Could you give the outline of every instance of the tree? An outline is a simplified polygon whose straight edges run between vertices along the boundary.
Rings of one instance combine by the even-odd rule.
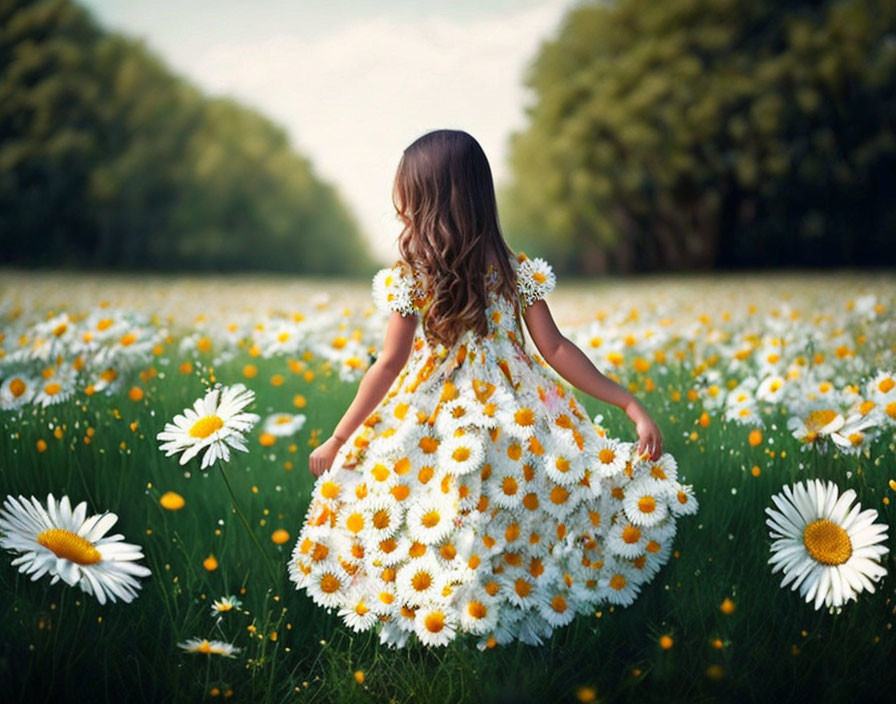
[[[3,262],[111,267],[187,269],[268,269],[310,273],[362,273],[374,264],[354,221],[334,188],[317,177],[310,160],[292,150],[284,130],[259,114],[229,100],[205,98],[195,87],[175,75],[139,41],[99,29],[86,11],[69,0],[0,1],[0,247]]]
[[[891,198],[896,170],[896,5],[868,0],[779,3],[768,0],[622,0],[579,5],[567,15],[557,37],[543,44],[525,79],[534,94],[527,129],[512,136],[510,154],[513,181],[501,194],[508,234],[553,258],[561,268],[586,272],[786,265],[875,265],[896,263],[896,202]]]

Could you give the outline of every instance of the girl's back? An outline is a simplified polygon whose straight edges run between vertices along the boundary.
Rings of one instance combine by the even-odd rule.
[[[581,351],[557,332],[543,299],[556,285],[554,274],[545,260],[512,255],[497,227],[490,173],[481,151],[469,135],[450,130],[427,134],[406,150],[396,182],[397,210],[406,226],[399,241],[402,259],[374,276],[372,298],[388,319],[384,350],[362,380],[355,400],[328,440],[312,454],[308,465],[319,475],[289,567],[290,576],[318,605],[335,608],[349,627],[360,632],[377,626],[382,643],[402,647],[412,635],[427,645],[445,645],[462,632],[474,636],[480,649],[519,640],[536,645],[579,613],[590,614],[601,602],[629,605],[670,556],[677,517],[698,509],[690,487],[679,484],[674,458],[659,453],[659,431],[632,395],[599,373]],[[625,408],[638,427],[640,446],[614,438],[592,422],[572,391],[550,367],[587,393]],[[524,348],[522,317],[541,355]]]

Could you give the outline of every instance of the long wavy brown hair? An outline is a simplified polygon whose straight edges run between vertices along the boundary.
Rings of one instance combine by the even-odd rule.
[[[489,259],[496,259],[498,278],[497,292],[514,303],[516,324],[522,341],[522,331],[515,275],[509,258],[516,255],[505,242],[500,229],[492,174],[486,155],[477,141],[465,131],[443,129],[430,132],[418,138],[405,149],[398,165],[392,196],[398,218],[405,224],[398,238],[400,255],[422,281],[431,298],[423,316],[424,335],[431,345],[440,342],[449,350],[468,328],[485,337],[488,331],[485,309],[488,303],[485,281]]]

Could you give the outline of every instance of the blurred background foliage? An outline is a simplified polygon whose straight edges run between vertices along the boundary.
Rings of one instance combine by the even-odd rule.
[[[580,4],[568,13],[556,38],[543,43],[525,78],[534,99],[527,109],[529,126],[512,136],[510,155],[514,179],[500,195],[505,234],[520,247],[549,258],[558,269],[585,273],[798,266],[892,266],[896,261],[896,4],[889,0],[837,0],[825,2],[754,0],[621,0]]]
[[[209,98],[177,76],[139,42],[101,29],[87,10],[68,0],[0,0],[0,261],[11,264],[203,270],[266,269],[305,273],[358,273],[367,271],[375,264],[353,218],[332,186],[317,177],[309,160],[292,150],[285,132],[268,119],[228,99]]]
[[[547,257],[559,272],[584,274],[775,267],[863,267],[896,265],[896,4],[888,0],[773,1],[765,0],[622,0],[574,4],[553,37],[543,43],[524,77],[531,94],[526,126],[510,136],[510,180],[498,190],[505,236],[514,248]],[[7,264],[216,270],[261,269],[307,273],[362,274],[376,266],[356,221],[333,187],[316,176],[311,161],[292,150],[283,128],[230,100],[208,97],[176,75],[138,41],[101,29],[89,13],[71,0],[0,0],[0,261]]]

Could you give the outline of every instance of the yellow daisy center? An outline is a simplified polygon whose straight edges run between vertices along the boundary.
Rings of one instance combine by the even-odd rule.
[[[445,622],[444,614],[440,611],[435,611],[428,614],[427,615],[424,620],[424,625],[427,630],[432,633],[438,633],[444,628]]]
[[[9,389],[13,396],[17,398],[21,396],[26,390],[26,386],[23,380],[19,378],[15,378],[10,382]]]
[[[471,453],[469,448],[465,447],[458,447],[453,451],[452,456],[453,459],[458,462],[464,462],[469,459]]]
[[[551,605],[554,610],[559,613],[563,613],[567,607],[567,603],[565,599],[562,595],[557,595],[552,598]]]
[[[340,581],[336,576],[330,573],[325,573],[321,579],[320,583],[320,587],[322,591],[329,594],[337,591],[340,587]]]
[[[422,516],[421,521],[424,526],[428,528],[431,528],[438,524],[440,520],[440,515],[437,511],[433,510],[428,512]]]
[[[505,495],[512,496],[516,494],[518,487],[517,483],[513,477],[508,476],[503,479],[502,486],[502,490]]]
[[[852,553],[852,545],[847,531],[837,524],[827,519],[819,519],[807,525],[803,534],[803,542],[809,554],[820,563],[827,565],[837,565],[845,563],[850,557]]]
[[[223,427],[224,423],[220,417],[215,415],[211,415],[198,419],[190,429],[189,436],[200,438],[205,438]]]
[[[468,605],[468,612],[471,617],[477,619],[485,618],[487,614],[487,607],[482,603],[478,601],[471,601]]]
[[[430,587],[432,583],[432,577],[426,572],[418,572],[413,576],[411,581],[413,588],[417,591],[424,591]]]
[[[807,418],[806,423],[807,428],[815,431],[819,431],[835,419],[837,415],[836,411],[829,409],[819,410],[810,412]]]
[[[64,529],[55,528],[42,531],[36,538],[38,543],[52,551],[56,556],[70,561],[80,565],[86,565],[98,563],[102,560],[102,556],[92,543],[75,533]]]
[[[533,424],[535,419],[533,410],[529,408],[524,408],[517,411],[514,416],[516,423],[522,426],[529,426]]]
[[[612,463],[615,459],[616,456],[614,451],[608,448],[603,448],[599,453],[599,459],[602,463],[607,464]]]
[[[609,582],[609,586],[615,590],[619,591],[625,587],[627,580],[623,575],[618,574],[614,574]]]
[[[636,543],[640,539],[641,531],[637,527],[633,526],[626,526],[622,532],[622,539],[625,543],[630,544]]]
[[[656,503],[655,498],[649,495],[646,495],[639,498],[638,503],[638,509],[643,513],[650,513],[654,511],[656,507]]]

